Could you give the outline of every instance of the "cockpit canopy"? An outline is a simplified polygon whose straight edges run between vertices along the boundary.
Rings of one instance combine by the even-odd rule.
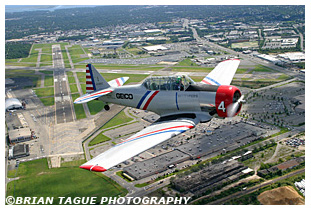
[[[186,90],[189,86],[190,85],[195,83],[191,78],[185,75],[181,75],[179,76],[160,76],[147,78],[143,83],[144,86],[149,90],[155,90],[172,91],[170,90],[177,91],[182,91]]]

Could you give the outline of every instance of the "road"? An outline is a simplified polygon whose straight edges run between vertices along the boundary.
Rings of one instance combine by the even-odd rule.
[[[53,45],[52,48],[53,65],[54,69],[54,86],[55,108],[55,123],[58,124],[63,123],[70,122],[74,121],[75,115],[73,111],[73,106],[71,98],[70,91],[67,79],[65,72],[64,64],[61,51],[60,45]]]

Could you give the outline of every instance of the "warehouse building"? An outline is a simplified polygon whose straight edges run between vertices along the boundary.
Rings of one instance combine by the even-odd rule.
[[[209,189],[212,189],[226,182],[236,180],[241,176],[252,171],[253,170],[245,170],[248,168],[241,163],[235,160],[231,160],[224,163],[210,165],[205,167],[198,172],[194,172],[188,175],[186,175],[180,178],[175,178],[171,183],[173,187],[177,190],[182,193],[191,193],[195,195],[199,195],[205,192]]]

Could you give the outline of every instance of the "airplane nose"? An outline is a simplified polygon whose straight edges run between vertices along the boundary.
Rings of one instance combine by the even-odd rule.
[[[106,171],[106,169],[100,166],[96,165],[81,165],[80,168],[87,170],[98,172],[102,172]]]

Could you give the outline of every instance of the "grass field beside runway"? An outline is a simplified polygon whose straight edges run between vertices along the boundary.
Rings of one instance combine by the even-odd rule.
[[[86,115],[82,104],[73,104],[74,106],[74,108],[77,120],[86,118]],[[81,96],[78,94],[72,94],[71,97],[72,95],[72,99],[73,101],[77,98]]]
[[[124,123],[128,123],[133,120],[132,118],[127,116],[124,111],[122,111],[115,116],[115,117],[110,120],[103,126],[100,129],[105,131],[99,134],[93,139],[89,142],[88,146],[92,146],[103,142],[111,140],[111,139],[103,134],[103,133],[108,130],[105,130],[106,129],[110,130],[108,128],[119,125]]]
[[[44,105],[47,106],[55,105],[53,104],[55,103],[54,96],[54,87],[49,87],[45,88],[41,88],[35,89],[34,90],[36,94]]]
[[[42,88],[36,89],[34,90],[37,96],[40,97],[54,96],[54,87],[50,87],[46,88]]]
[[[48,97],[46,98],[39,98],[44,105],[45,106],[49,106],[54,105],[55,101],[54,102],[54,97]]]
[[[75,84],[70,84],[70,89],[71,93],[77,93],[78,91],[77,85]]]
[[[91,115],[94,115],[103,110],[103,109],[105,105],[105,103],[101,101],[97,100],[93,100],[89,102],[87,102],[87,105],[89,109]]]
[[[54,197],[54,204],[58,204],[58,197],[99,197],[109,197],[124,196],[127,194],[127,190],[122,187],[114,181],[102,174],[80,169],[76,164],[64,164],[69,166],[65,167],[48,169],[47,159],[40,159],[27,162],[21,163],[18,169],[17,174],[18,180],[8,183],[7,190],[7,196],[22,197]],[[16,171],[13,171],[9,174],[15,174]]]
[[[98,134],[94,139],[91,139],[93,140],[89,142],[88,146],[92,146],[100,143],[104,143],[103,142],[111,140],[112,139],[106,136],[102,133]]]
[[[79,45],[73,45],[70,47],[68,47],[68,50],[69,52],[73,63],[75,63],[89,59],[87,58],[89,57],[84,57],[84,58],[80,56],[87,56],[84,52],[81,46]]]
[[[45,75],[44,84],[44,86],[53,86],[54,85],[54,81],[53,76],[49,76]]]

